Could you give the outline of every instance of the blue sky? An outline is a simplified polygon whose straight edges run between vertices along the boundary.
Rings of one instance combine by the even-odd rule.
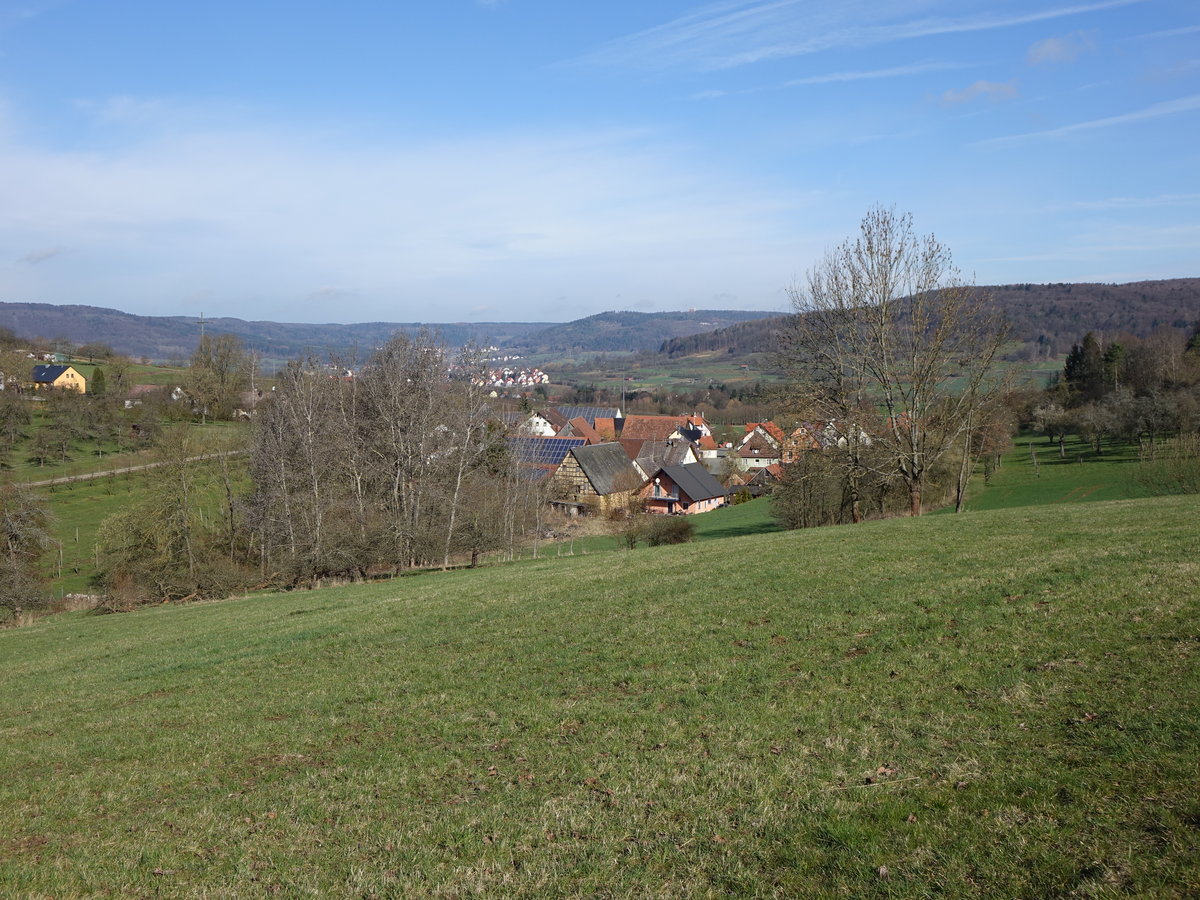
[[[559,321],[611,309],[786,308],[785,291],[874,204],[894,205],[950,247],[960,268],[980,283],[1131,280],[1200,275],[1200,5],[1193,0],[841,0],[730,0],[705,4],[678,0],[457,0],[384,2],[88,0],[0,0],[0,300],[91,304],[151,315],[230,316],[281,321]]]

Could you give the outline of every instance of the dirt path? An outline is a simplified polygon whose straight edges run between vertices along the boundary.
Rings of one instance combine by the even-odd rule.
[[[53,478],[23,483],[28,487],[37,487],[61,485],[93,480],[161,467],[167,463],[159,461],[90,473]],[[195,462],[224,457],[244,455],[249,451],[242,450],[216,453],[203,454],[186,458],[186,462]]]

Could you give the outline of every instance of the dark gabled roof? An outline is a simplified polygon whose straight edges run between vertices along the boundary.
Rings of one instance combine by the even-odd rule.
[[[636,469],[619,443],[611,442],[579,447],[575,448],[572,453],[597,494],[604,495],[636,489],[644,483],[640,472]]]
[[[587,440],[583,438],[569,438],[522,436],[511,436],[505,439],[508,446],[516,458],[524,464],[558,467],[566,456],[572,449],[583,446]]]
[[[550,408],[545,410],[540,414],[551,426],[554,430],[556,434],[564,428],[568,423],[569,419],[562,414],[558,408]]]
[[[749,480],[749,484],[762,485],[773,483],[779,481],[782,477],[784,469],[780,464],[776,463],[754,470]]]
[[[772,421],[768,420],[763,422],[754,422],[746,423],[745,428],[746,435],[752,434],[756,429],[760,429],[765,434],[773,441],[777,443],[783,441],[786,436],[782,428]]]
[[[637,452],[636,461],[643,470],[650,471],[662,466],[673,465],[683,465],[692,445],[684,440],[664,441],[645,440]]]
[[[720,483],[699,463],[663,466],[660,471],[667,475],[680,491],[693,501],[699,501],[723,496],[727,493]]]
[[[582,418],[588,421],[588,424],[594,427],[596,418],[616,418],[619,410],[614,407],[582,406],[559,406],[555,408],[568,420]]]
[[[38,365],[33,367],[33,381],[39,383],[52,383],[71,367],[64,365]]]

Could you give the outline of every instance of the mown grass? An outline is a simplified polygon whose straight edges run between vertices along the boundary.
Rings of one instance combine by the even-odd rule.
[[[1196,790],[1200,569],[1194,498],[1161,498],[891,521],[405,578],[390,583],[100,617],[70,613],[0,634],[0,881],[12,896],[289,896],[922,897],[1187,896],[1200,892],[1200,802]]]

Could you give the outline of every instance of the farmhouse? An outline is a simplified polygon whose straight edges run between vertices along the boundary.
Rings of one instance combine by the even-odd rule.
[[[628,457],[624,448],[616,441],[576,447],[571,450],[553,477],[567,496],[576,501],[594,503],[605,512],[628,502],[631,497],[646,482],[643,474]]]
[[[86,379],[70,365],[38,365],[33,367],[32,378],[34,387],[39,389],[48,388],[55,388],[76,391],[80,393],[86,393]]]
[[[621,409],[614,407],[568,406],[550,407],[550,408],[531,414],[519,429],[520,433],[541,436],[574,436],[570,427],[572,420],[582,419],[589,427],[597,432],[606,440],[613,440],[621,418]]]
[[[670,465],[661,467],[643,490],[642,495],[645,499],[647,512],[662,514],[695,514],[715,509],[724,504],[726,491],[718,481],[699,462],[685,465]]]
[[[785,437],[783,432],[775,423],[769,422],[751,423],[746,424],[746,432],[737,448],[735,457],[737,466],[744,470],[753,470],[766,467],[780,462],[780,446]]]

